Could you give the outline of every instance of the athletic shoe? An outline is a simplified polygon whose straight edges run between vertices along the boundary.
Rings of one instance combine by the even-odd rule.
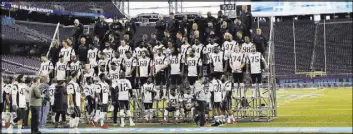
[[[162,124],[166,124],[166,120],[164,120],[163,119]]]
[[[210,126],[219,126],[221,124],[219,122],[215,122],[215,123]]]
[[[11,134],[12,132],[13,134],[13,126],[11,125],[7,128],[7,132]]]
[[[106,125],[101,126],[102,129],[108,129],[108,126]]]
[[[113,126],[117,126],[119,124],[115,123],[114,122]]]
[[[124,127],[125,125],[125,123],[120,123],[120,127]]]
[[[130,126],[135,126],[135,123],[131,122],[133,123],[130,123]]]

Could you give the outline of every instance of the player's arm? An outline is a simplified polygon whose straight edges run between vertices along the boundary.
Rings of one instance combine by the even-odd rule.
[[[50,60],[49,67],[49,73],[52,73],[54,68],[53,65],[53,64]]]
[[[97,89],[95,89],[96,95],[95,95],[97,98],[97,102],[101,102],[102,98],[101,98],[100,94],[102,91],[101,92],[102,89],[100,83],[98,86],[97,84],[95,88]]]
[[[163,70],[169,66],[169,60],[166,56],[163,60],[163,62],[164,64],[160,70]]]
[[[213,62],[214,64],[213,59],[212,52],[210,55],[210,63],[209,64],[210,68],[210,72],[213,73],[214,69],[214,67]]]
[[[151,62],[150,69],[150,75],[153,76],[154,76],[155,66],[154,68],[155,63],[153,59]],[[154,58],[154,57],[153,56],[153,58]]]
[[[199,75],[202,76],[203,74],[202,68],[203,70],[202,65],[203,64],[201,58],[199,58],[198,60],[198,64],[197,62],[200,72]]]
[[[223,62],[225,62],[224,66],[223,69],[224,67],[224,71],[225,73],[228,69],[229,60],[228,59],[226,55],[225,56],[225,52],[223,52]]]
[[[246,58],[244,53],[243,56],[241,60],[241,62],[240,69],[244,67],[245,66]]]
[[[265,69],[269,68],[268,67],[267,63],[265,59],[261,53],[261,59],[265,66]]]
[[[69,105],[71,108],[74,104],[73,103],[73,99],[74,89],[73,84],[69,84],[67,88],[67,91],[69,99]]]
[[[135,59],[133,59],[132,63],[131,70],[130,74],[136,70],[137,66],[137,60]]]
[[[134,97],[132,90],[132,86],[130,81],[127,81],[127,87],[126,87],[129,92],[130,96],[133,97]]]
[[[136,77],[140,77],[140,69],[141,71],[140,67],[140,63],[138,58],[136,58],[136,63],[137,61],[136,66]],[[136,50],[135,49],[135,51],[136,51]]]

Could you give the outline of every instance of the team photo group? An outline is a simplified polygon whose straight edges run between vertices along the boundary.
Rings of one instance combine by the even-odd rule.
[[[252,30],[252,17],[244,5],[242,14],[233,21],[224,16],[221,11],[213,18],[210,12],[207,17],[198,16],[191,23],[185,16],[182,21],[176,20],[173,13],[169,13],[169,20],[160,19],[156,24],[154,33],[144,34],[139,41],[133,40],[136,30],[136,25],[132,20],[122,23],[116,18],[110,25],[102,15],[95,25],[93,35],[88,35],[82,24],[76,18],[73,36],[65,40],[53,40],[48,54],[41,55],[42,64],[36,78],[30,78],[24,75],[2,79],[2,124],[11,134],[15,126],[20,134],[22,128],[31,128],[31,132],[40,133],[38,128],[47,128],[51,122],[55,128],[69,127],[72,133],[78,132],[78,127],[84,124],[89,126],[107,129],[108,125],[115,126],[135,126],[135,116],[140,116],[144,123],[182,123],[189,119],[201,127],[210,122],[212,126],[217,126],[238,121],[233,116],[232,104],[247,97],[263,97],[261,93],[266,91],[262,86],[262,74],[267,72],[266,54],[267,42],[260,29]],[[134,114],[139,110],[139,114]],[[113,123],[107,121],[111,119]]]

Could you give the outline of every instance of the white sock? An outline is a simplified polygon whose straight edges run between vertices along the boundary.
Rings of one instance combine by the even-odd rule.
[[[245,87],[244,83],[240,83],[240,85],[239,89],[241,92],[241,96],[239,97],[245,97],[246,95]]]
[[[150,109],[149,111],[149,115],[150,121],[153,117],[154,113],[153,109]]]
[[[124,124],[126,124],[124,122],[125,114],[123,109],[121,110],[120,111],[120,115],[121,123]]]
[[[18,125],[18,128],[17,133],[22,133],[22,125]]]
[[[145,120],[148,120],[149,114],[149,110],[145,110],[144,113],[145,115],[144,116]]]
[[[70,118],[69,123],[70,128],[73,128],[74,126],[75,119],[74,118]]]
[[[254,85],[253,84],[252,91],[252,97],[257,97],[256,94],[256,89]]]
[[[175,118],[177,121],[180,113],[179,110],[176,110],[175,114]]]
[[[94,122],[97,122],[99,120],[100,116],[100,110],[96,110],[94,118]]]
[[[166,116],[167,117],[169,112],[167,111],[169,110],[165,110],[164,113],[164,120],[166,120]]]
[[[74,127],[77,128],[79,124],[79,120],[80,118],[79,117],[75,117],[75,123]]]
[[[134,122],[133,121],[132,119],[130,110],[128,110],[127,109],[126,114],[129,119],[130,124]]]
[[[103,126],[104,124],[105,116],[106,112],[100,112],[100,117],[101,121],[100,119],[100,125]]]

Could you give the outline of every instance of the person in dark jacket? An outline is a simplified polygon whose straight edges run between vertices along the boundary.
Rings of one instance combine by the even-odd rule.
[[[54,107],[56,112],[55,119],[55,128],[57,128],[59,123],[59,121],[60,115],[62,119],[60,124],[64,124],[66,121],[66,117],[67,102],[67,93],[65,83],[65,81],[58,81],[58,85],[56,87],[54,95]]]
[[[74,40],[73,47],[74,50],[77,51],[79,44],[80,37],[84,34],[83,33],[84,28],[83,24],[80,23],[78,19],[75,19],[74,22],[73,37]]]
[[[167,23],[167,30],[173,43],[175,43],[176,39],[176,35],[179,30],[180,26],[178,25],[180,25],[178,20],[176,19],[175,18],[174,14],[172,11],[169,15],[169,19]]]
[[[194,19],[194,24],[195,22],[198,26],[199,34],[199,40],[202,41],[200,42],[204,44],[205,42],[206,41],[204,36],[206,28],[207,27],[206,20],[205,18],[201,16],[201,13],[199,13],[197,17]]]
[[[216,18],[211,15],[211,12],[208,12],[207,15],[206,21],[207,25],[205,26],[207,26],[205,30],[205,38],[206,38],[208,39],[210,34],[212,31],[215,32]]]
[[[55,67],[57,62],[58,62],[59,58],[60,48],[58,43],[57,40],[53,40],[52,47],[50,48],[49,55],[48,54],[49,58],[53,64],[54,68]]]
[[[166,49],[167,47],[168,41],[172,39],[172,38],[169,32],[167,31],[164,32],[164,37],[161,42],[164,46]]]
[[[256,35],[253,36],[252,41],[255,45],[256,46],[256,50],[262,54],[263,56],[265,52],[268,45],[267,43],[267,39],[262,35],[262,31],[259,27],[256,31]]]
[[[108,33],[109,27],[109,25],[106,21],[105,23],[105,19],[104,16],[100,16],[99,19],[99,21],[95,24],[94,31],[95,32],[93,32],[95,36],[98,36],[100,45],[99,48],[101,50],[103,50],[105,47],[105,43],[104,45],[105,39],[104,41],[107,31]]]
[[[241,32],[244,33],[246,29],[246,28],[245,24],[242,23],[239,17],[237,17],[236,21],[235,19],[234,30],[233,29],[234,33],[233,35],[232,33],[233,37],[235,37],[237,32]]]
[[[242,32],[239,31],[239,33],[238,31],[234,39],[239,45],[243,44],[245,42],[243,36]]]
[[[220,43],[221,41],[223,45],[224,39],[224,34],[226,33],[230,33],[229,29],[228,28],[228,23],[225,21],[224,20],[221,26],[220,33],[222,35],[220,39]]]
[[[120,40],[120,36],[123,31],[123,27],[124,28],[122,23],[118,21],[120,20],[118,18],[114,18],[113,21],[113,22],[114,23],[110,24],[110,28],[111,30],[110,34],[113,34],[117,40]]]
[[[88,30],[86,29],[85,28],[83,35],[79,38],[82,39],[80,38],[85,38],[86,39],[86,43],[89,44],[93,44],[93,39]]]
[[[81,43],[78,49],[78,52],[77,53],[79,61],[83,64],[86,64],[87,62],[87,55],[88,51],[89,47],[88,49],[89,44],[86,43],[86,39],[85,38],[81,38],[81,42],[79,43]]]
[[[241,22],[245,24],[246,28],[244,34],[243,32],[244,36],[248,36],[251,37],[251,32],[253,20],[252,15],[248,10],[247,7],[247,5],[243,5],[242,7],[242,11],[240,15]]]
[[[181,31],[179,31],[176,36],[177,36],[176,43],[175,42],[174,46],[180,53],[181,49],[180,51],[182,45],[183,45],[184,40],[183,42],[184,38],[183,35]]]
[[[109,34],[108,41],[111,45],[112,49],[116,51],[117,49],[120,45],[120,36],[119,38],[115,38],[117,37],[112,33],[113,34]]]
[[[128,34],[131,40],[133,38],[136,32],[137,27],[135,21],[136,20],[134,20],[129,17],[127,17],[127,21],[125,23],[125,34]]]
[[[192,26],[192,23],[189,22],[187,17],[186,14],[183,18],[182,22],[180,23],[180,27],[179,31],[182,33],[183,37],[188,37],[189,34]]]
[[[166,21],[163,20],[163,16],[161,15],[159,18],[159,19],[156,23],[155,29],[156,27],[156,33],[157,39],[158,41],[162,41],[162,40],[164,37],[164,32],[166,29]]]

